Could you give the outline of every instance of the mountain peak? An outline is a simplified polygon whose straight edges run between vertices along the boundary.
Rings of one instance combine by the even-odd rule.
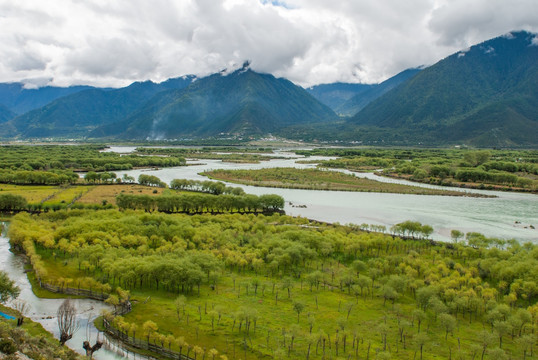
[[[371,103],[355,116],[352,121],[356,124],[380,127],[386,129],[400,129],[400,134],[414,132],[420,139],[444,139],[444,141],[462,141],[478,146],[536,146],[538,137],[538,48],[535,44],[536,34],[523,31],[515,31],[472,46],[468,49],[457,52],[420,72],[409,81]]]

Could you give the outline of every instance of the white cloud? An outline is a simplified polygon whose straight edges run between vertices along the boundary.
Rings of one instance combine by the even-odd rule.
[[[130,0],[106,1],[102,0],[0,0],[0,82],[37,78],[52,78],[55,85],[81,83],[106,86],[123,86],[133,81],[150,79],[158,81],[191,73],[202,76],[239,65],[246,59],[252,60],[252,69],[281,76],[303,85],[337,81],[358,82],[378,82],[404,69],[422,64],[431,64],[463,48],[513,30],[538,30],[538,9],[532,0],[407,0],[375,0],[353,1],[305,0]]]

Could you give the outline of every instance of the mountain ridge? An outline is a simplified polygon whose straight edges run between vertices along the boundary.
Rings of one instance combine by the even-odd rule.
[[[372,126],[382,129],[400,129],[420,131],[434,137],[492,146],[511,146],[523,140],[523,144],[536,145],[538,137],[538,48],[533,42],[536,35],[528,32],[514,32],[508,35],[495,38],[473,46],[466,51],[457,52],[422,71],[406,82],[372,102],[348,121],[349,126]],[[517,136],[510,124],[512,120],[526,130],[524,136]],[[490,143],[484,141],[484,132],[490,132]]]
[[[337,116],[326,106],[320,103],[303,89],[285,79],[277,79],[273,75],[257,73],[248,68],[243,68],[226,75],[218,73],[198,80],[184,89],[172,90],[158,94],[130,117],[122,122],[97,129],[89,136],[107,134],[125,139],[145,138],[158,139],[165,137],[176,137],[193,136],[197,137],[212,136],[223,133],[239,135],[261,134],[277,130],[290,124],[323,121],[333,119]],[[127,126],[126,131],[120,131],[123,126]]]
[[[13,137],[17,136],[25,138],[64,136],[81,136],[101,125],[110,123],[120,120],[141,106],[152,96],[158,92],[186,86],[194,80],[194,75],[182,78],[170,79],[161,83],[156,83],[149,81],[133,83],[126,87],[117,89],[97,88],[92,88],[74,93],[57,99],[42,107],[28,112],[7,122],[5,128],[0,131],[0,135],[7,137]]]

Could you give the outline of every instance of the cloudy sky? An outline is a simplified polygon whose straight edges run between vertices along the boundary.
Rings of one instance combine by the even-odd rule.
[[[226,68],[231,69],[249,58],[252,69],[288,79],[303,86],[340,81],[372,83],[381,81],[407,68],[432,64],[452,53],[476,43],[519,29],[538,32],[538,6],[535,0],[244,0],[0,0],[0,82],[21,81],[37,85],[51,84],[61,86],[76,84],[89,84],[99,86],[125,86],[133,81],[150,79],[156,81],[187,74],[206,75]]]

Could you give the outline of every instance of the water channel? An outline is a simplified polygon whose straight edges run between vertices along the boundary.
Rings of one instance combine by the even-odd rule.
[[[531,227],[538,227],[538,197],[534,194],[449,188],[382,177],[369,173],[353,173],[358,176],[386,182],[392,182],[418,186],[478,193],[496,196],[492,198],[414,195],[400,194],[284,189],[228,184],[232,186],[240,186],[248,193],[259,195],[271,193],[283,196],[286,202],[285,210],[286,214],[334,223],[372,224],[390,226],[408,220],[416,221],[431,225],[434,229],[432,236],[435,240],[450,241],[450,230],[455,229],[465,232],[479,232],[489,237],[493,237],[538,243],[538,230]],[[281,158],[273,159],[256,164],[229,163],[218,160],[190,160],[188,166],[148,170],[117,171],[118,177],[128,174],[136,179],[141,174],[155,175],[168,184],[174,179],[208,180],[198,173],[214,169],[253,169],[283,167],[308,168],[317,166],[313,164],[300,164],[296,162],[300,157],[284,151],[276,152]],[[109,151],[126,152],[134,151],[134,147],[112,147]],[[307,160],[322,160],[322,157],[311,157]]]
[[[10,250],[9,241],[4,230],[0,237],[0,270],[5,271],[12,280],[14,280],[21,291],[18,300],[24,300],[29,306],[29,313],[26,315],[33,320],[42,324],[44,328],[50,332],[57,338],[59,338],[59,332],[56,317],[57,310],[63,301],[63,299],[47,299],[39,298],[32,293],[31,285],[24,270],[24,261],[22,257],[13,254]],[[77,315],[78,329],[73,336],[74,337],[65,344],[80,354],[85,354],[82,346],[84,341],[89,340],[93,345],[97,339],[103,341],[104,346],[94,354],[93,358],[99,360],[130,359],[148,360],[148,357],[142,356],[124,349],[113,339],[109,338],[95,328],[92,321],[96,316],[100,315],[101,309],[109,309],[108,305],[96,300],[86,299],[72,299],[77,309]],[[11,303],[5,305],[13,307]]]
[[[473,231],[481,232],[487,236],[538,243],[538,230],[531,229],[530,225],[538,226],[538,200],[537,195],[475,190],[459,190],[498,196],[494,198],[483,198],[392,194],[284,189],[246,186],[240,185],[246,192],[257,195],[273,193],[283,196],[286,201],[285,212],[290,215],[305,217],[322,221],[359,224],[363,223],[384,225],[388,227],[406,220],[418,221],[433,226],[435,230],[433,238],[439,240],[449,240],[451,229],[457,229],[464,232]],[[34,295],[24,269],[23,259],[9,251],[9,243],[5,233],[0,236],[0,270],[5,270],[21,289],[19,298],[27,302],[30,306],[29,318],[40,323],[58,338],[58,330],[55,315],[63,299],[41,299]],[[279,158],[257,164],[245,164],[229,163],[218,160],[189,160],[189,166],[151,170],[133,170],[116,172],[120,178],[124,173],[136,178],[142,173],[156,176],[168,183],[175,178],[207,180],[198,173],[213,169],[255,169],[271,167],[289,167],[302,168],[315,167],[315,164],[296,164],[298,156],[283,151],[277,153]],[[93,343],[98,338],[105,341],[105,346],[94,354],[94,358],[100,360],[121,359],[126,358],[143,360],[148,358],[128,351],[100,333],[89,320],[99,315],[100,311],[108,306],[102,302],[86,299],[75,299],[75,304],[79,313],[80,328],[67,345],[82,354],[82,342],[88,339]],[[379,177],[372,174],[353,173],[357,176],[362,176],[381,181],[402,183],[430,187],[438,187],[430,185],[421,185],[404,181]],[[125,152],[133,152],[135,147],[112,147],[108,151]],[[308,160],[321,160],[321,157],[312,157]]]

